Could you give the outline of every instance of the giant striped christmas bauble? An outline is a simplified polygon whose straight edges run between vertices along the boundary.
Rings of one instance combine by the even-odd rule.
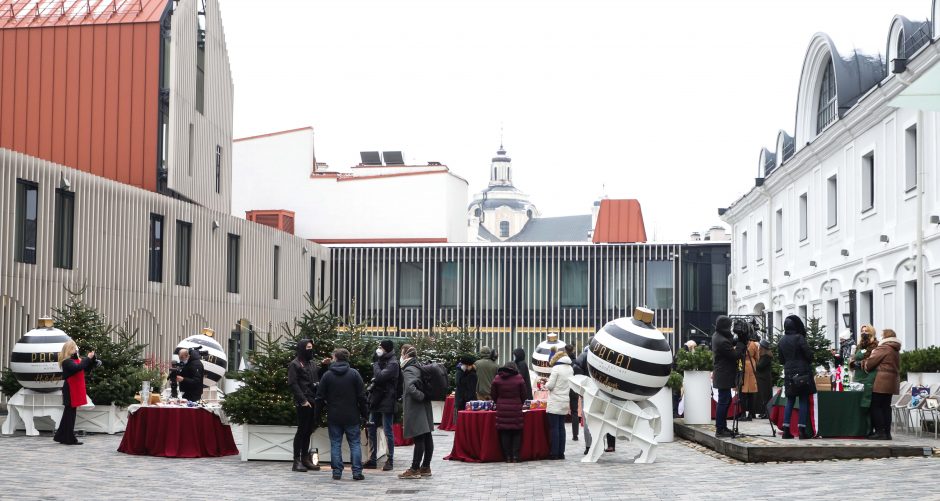
[[[61,368],[58,363],[58,356],[64,344],[71,339],[65,332],[52,326],[51,319],[40,319],[41,325],[46,325],[27,332],[13,347],[10,367],[17,381],[25,388],[44,393],[53,392],[62,388],[63,383]]]
[[[201,351],[206,352],[209,354],[201,358],[204,369],[204,385],[211,386],[217,385],[224,375],[227,369],[227,357],[220,343],[212,337],[202,334],[198,334],[185,339],[178,344],[177,348],[185,348],[189,349],[201,346]],[[178,362],[179,358],[177,354],[173,354],[173,358],[174,362]]]
[[[532,354],[531,361],[532,370],[541,376],[547,377],[551,374],[550,358],[555,352],[564,350],[565,345],[564,341],[558,339],[558,335],[553,333],[548,335],[546,340],[540,343]]]
[[[671,369],[673,358],[671,349],[663,334],[652,325],[653,311],[643,308],[636,308],[633,317],[621,318],[610,322],[597,332],[590,342],[588,357],[589,373],[601,390],[616,398],[637,401],[645,400],[656,394],[667,382]]]

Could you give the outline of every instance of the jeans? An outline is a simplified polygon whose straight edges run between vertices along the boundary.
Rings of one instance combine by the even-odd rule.
[[[804,428],[807,426],[809,414],[809,395],[801,395],[798,397],[794,395],[788,395],[784,413],[784,430],[789,430],[790,421],[793,408],[797,398],[799,398],[799,407],[798,411],[799,421],[798,427]]]
[[[892,423],[892,414],[890,406],[892,394],[878,393],[873,392],[870,405],[870,411],[871,423],[876,433],[890,434]]]
[[[338,476],[342,474],[344,467],[342,459],[342,439],[344,434],[349,445],[351,456],[351,465],[353,474],[358,475],[362,473],[362,460],[360,438],[360,429],[358,424],[348,425],[341,425],[329,423],[328,429],[331,446],[331,462],[332,472],[334,476]]]
[[[315,427],[315,413],[313,407],[301,407],[296,407],[298,424],[293,443],[293,454],[295,459],[309,452],[310,439]]]
[[[716,408],[716,431],[720,431],[727,430],[727,413],[732,400],[731,389],[718,389],[718,400]]]
[[[372,412],[372,421],[374,424],[368,428],[368,435],[370,444],[370,461],[376,461],[377,457],[377,429],[380,423],[383,427],[387,445],[387,458],[389,461],[393,460],[394,454],[394,440],[393,429],[394,413]]]
[[[414,451],[411,469],[416,470],[422,467],[426,468],[430,467],[431,459],[433,451],[433,440],[430,432],[413,437],[414,445]]]
[[[560,457],[564,455],[565,451],[566,434],[565,425],[565,415],[553,414],[547,414],[548,420],[549,431],[550,451],[549,455],[552,457]]]
[[[498,433],[502,452],[505,459],[519,459],[520,450],[521,448],[522,430],[499,430]]]

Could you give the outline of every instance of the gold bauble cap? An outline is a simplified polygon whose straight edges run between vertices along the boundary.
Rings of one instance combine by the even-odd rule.
[[[38,326],[42,328],[51,328],[54,326],[54,322],[52,318],[48,317],[42,317],[38,319]]]
[[[647,324],[652,324],[654,317],[654,312],[648,308],[642,307],[636,307],[632,317],[636,319]]]
[[[550,342],[556,342],[558,339],[558,334],[556,333],[549,333],[547,336],[547,340]]]
[[[207,327],[205,327],[201,329],[201,334],[202,334],[208,337],[213,337],[215,333],[214,329]]]

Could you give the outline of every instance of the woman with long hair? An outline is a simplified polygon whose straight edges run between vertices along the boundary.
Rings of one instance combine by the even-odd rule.
[[[862,367],[866,372],[871,372],[877,369],[873,384],[870,410],[871,420],[876,432],[867,438],[875,440],[891,440],[892,413],[890,406],[892,396],[899,393],[900,380],[899,373],[901,341],[892,329],[883,329],[881,340],[868,358],[862,361]]]
[[[87,403],[85,379],[85,373],[91,371],[95,364],[95,351],[89,351],[86,357],[80,359],[75,341],[70,340],[63,345],[58,357],[58,362],[62,370],[63,384],[62,390],[64,411],[53,439],[63,445],[81,445],[74,434],[74,430],[77,408]]]
[[[855,370],[852,378],[853,382],[864,384],[864,392],[859,405],[864,409],[870,409],[872,397],[872,390],[878,370],[873,368],[870,372],[864,370],[862,366],[863,362],[869,358],[874,350],[879,345],[876,336],[877,332],[873,326],[869,324],[865,324],[860,328],[859,339],[854,352],[849,363],[849,367]],[[869,437],[875,434],[874,423],[870,423]]]

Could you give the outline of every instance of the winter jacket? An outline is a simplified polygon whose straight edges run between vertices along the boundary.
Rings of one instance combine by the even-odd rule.
[[[179,384],[179,389],[183,397],[190,401],[196,401],[201,400],[203,389],[204,368],[197,351],[193,349],[186,363],[180,370],[180,374],[184,379]]]
[[[520,348],[517,348],[512,352],[513,360],[517,367],[519,375],[522,377],[526,390],[525,395],[525,399],[530,399],[533,397],[531,379],[526,354],[524,350]]]
[[[737,364],[745,348],[743,343],[735,344],[733,335],[731,331],[731,322],[729,318],[721,316],[716,323],[716,330],[712,337],[713,367],[713,377],[712,386],[717,389],[731,389],[736,385]]]
[[[389,352],[384,354],[373,363],[373,382],[371,391],[369,395],[370,410],[373,412],[390,413],[394,413],[397,396],[397,389],[400,376],[400,372],[398,360],[393,352]]]
[[[315,403],[319,378],[317,365],[308,358],[305,347],[309,341],[305,340],[298,342],[296,349],[296,356],[288,366],[288,383],[294,398],[295,406],[300,407],[307,403],[312,407]]]
[[[763,354],[758,360],[755,373],[758,391],[757,400],[754,405],[754,412],[761,414],[767,413],[766,405],[772,396],[774,382],[773,380],[772,367],[773,359],[770,354]]]
[[[364,393],[364,385],[360,374],[345,361],[336,361],[330,365],[329,370],[324,373],[318,385],[316,398],[320,408],[326,407],[327,413],[327,420],[328,424],[343,426],[359,425],[361,419],[365,420],[367,413],[367,405]]]
[[[89,373],[95,365],[95,359],[87,357],[80,358],[76,354],[62,363],[63,383],[62,393],[64,406],[77,407],[87,404],[87,395],[85,391],[78,390],[81,394],[77,394],[72,398],[69,378],[75,375],[83,372],[82,378]],[[84,379],[82,379],[79,386],[84,386]]]
[[[491,351],[485,349],[481,350],[480,359],[475,362],[477,377],[477,386],[476,391],[477,395],[483,399],[490,399],[490,387],[493,379],[496,375],[497,371],[497,363],[491,359]]]
[[[547,404],[547,413],[558,415],[568,415],[570,408],[569,394],[570,388],[569,380],[573,376],[572,361],[567,355],[560,357],[552,368],[550,374],[546,387],[549,391],[549,396]]]
[[[899,374],[901,339],[894,337],[882,339],[879,343],[878,347],[873,350],[871,356],[862,362],[863,368],[868,371],[878,370],[872,388],[873,393],[890,394],[899,394],[900,380]]]
[[[748,343],[744,363],[744,374],[742,388],[742,393],[754,393],[758,392],[758,387],[756,377],[756,365],[758,361],[759,350],[759,346],[757,342],[752,341]]]
[[[491,395],[495,403],[496,417],[496,430],[515,430],[522,429],[524,420],[522,406],[525,400],[530,399],[525,395],[526,390],[524,382],[519,372],[507,367],[502,367],[492,382],[491,387]]]
[[[812,364],[813,354],[806,339],[806,330],[798,316],[791,315],[784,321],[784,335],[778,344],[778,349],[780,360],[784,367],[785,384],[788,388],[793,378],[799,375],[806,376],[812,376],[813,372]],[[810,384],[806,394],[816,394],[815,384]]]
[[[457,369],[455,379],[456,383],[455,394],[455,407],[457,411],[464,410],[466,403],[476,399],[476,391],[478,380],[475,369],[471,369],[467,370],[465,365],[465,369]]]
[[[411,438],[431,432],[433,428],[433,415],[430,401],[426,401],[424,394],[421,390],[421,371],[417,364],[417,359],[413,357],[405,362],[402,367],[403,387],[403,434],[405,438]]]

